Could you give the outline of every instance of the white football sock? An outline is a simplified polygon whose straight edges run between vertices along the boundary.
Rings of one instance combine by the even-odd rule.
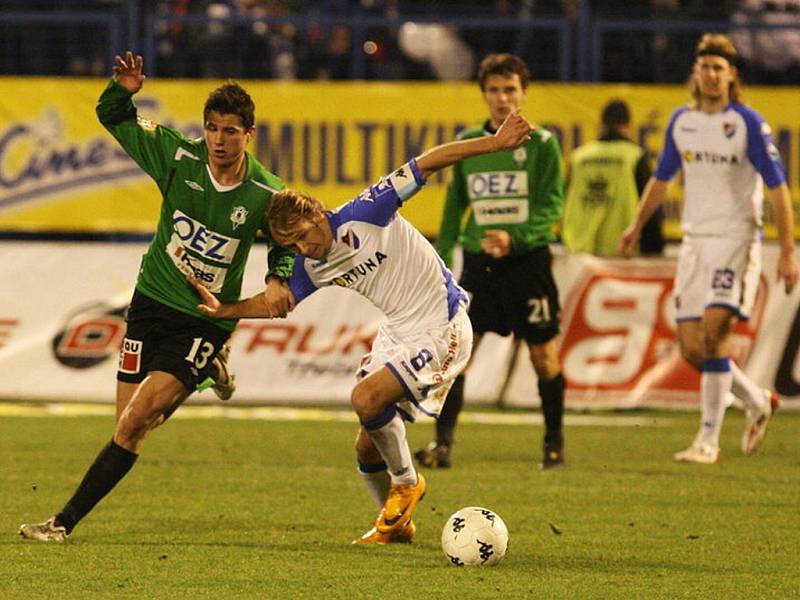
[[[701,425],[697,440],[700,443],[709,445],[715,448],[719,448],[719,438],[726,407],[725,396],[731,387],[732,377],[730,370],[723,371],[713,370],[704,370],[701,375]]]
[[[731,392],[738,398],[743,401],[746,409],[760,411],[764,410],[765,406],[766,400],[763,390],[757,385],[731,360],[730,365],[732,376],[732,381]]]
[[[368,469],[374,465],[359,465],[359,472],[367,488],[369,494],[378,509],[381,509],[384,505],[388,494],[390,479],[388,472],[384,463],[382,470],[366,471],[364,469]]]
[[[412,461],[411,452],[406,439],[405,423],[396,413],[393,418],[386,424],[376,429],[366,429],[366,430],[387,466],[389,475],[392,483],[403,484],[417,484],[417,474]]]

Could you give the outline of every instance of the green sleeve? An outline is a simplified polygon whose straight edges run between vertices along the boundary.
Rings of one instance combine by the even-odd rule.
[[[101,123],[113,136],[132,159],[163,188],[168,179],[171,166],[180,142],[186,139],[179,132],[137,117],[137,110],[130,93],[124,88],[112,80],[101,94],[96,108],[97,116]]]
[[[458,242],[461,229],[461,221],[468,204],[464,186],[464,178],[460,162],[453,167],[453,178],[448,188],[444,204],[441,226],[436,243],[437,252],[448,267],[452,267],[454,250]]]
[[[284,280],[288,280],[292,273],[295,258],[295,254],[288,250],[278,245],[270,239],[268,242],[268,271],[265,278],[274,275]]]
[[[524,227],[515,228],[512,233],[512,246],[516,248],[531,248],[541,245],[543,231],[547,232],[545,236],[548,241],[552,241],[556,238],[552,231],[554,225],[560,221],[562,215],[564,202],[562,157],[559,145],[555,136],[550,136],[542,145],[534,179],[534,193],[531,199],[530,216],[528,223]]]

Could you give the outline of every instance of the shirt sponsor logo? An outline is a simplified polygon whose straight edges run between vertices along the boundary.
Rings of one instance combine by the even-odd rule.
[[[125,337],[123,341],[120,353],[118,370],[122,373],[129,374],[139,374],[141,366],[141,358],[143,342]]]
[[[173,239],[177,237],[183,245],[207,259],[226,264],[231,263],[238,248],[239,240],[215,232],[207,228],[200,222],[190,217],[179,210],[175,210],[173,214]]]
[[[355,284],[361,279],[379,267],[382,262],[388,259],[388,256],[376,250],[374,257],[360,263],[347,271],[333,278],[330,285],[337,285],[341,287],[349,287]]]
[[[524,171],[500,171],[498,172],[486,172],[469,174],[467,179],[469,196],[471,200],[486,198],[513,197],[528,196],[528,173]]]
[[[216,293],[220,292],[224,283],[227,272],[227,268],[214,266],[206,264],[201,260],[191,255],[181,241],[177,234],[173,233],[172,237],[166,248],[167,254],[175,265],[183,274],[192,276],[199,280],[212,292]]]
[[[729,155],[715,152],[687,150],[683,152],[683,160],[687,163],[703,163],[715,165],[738,165],[740,161],[737,155],[733,154]]]
[[[474,202],[472,204],[473,215],[477,224],[481,226],[503,224],[515,224],[527,222],[529,217],[529,207],[527,199],[510,199],[508,200],[485,200]]]

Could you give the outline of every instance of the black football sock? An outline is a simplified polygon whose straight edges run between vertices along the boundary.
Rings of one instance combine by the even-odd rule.
[[[65,526],[68,535],[79,521],[125,476],[135,463],[138,455],[116,444],[112,439],[101,451],[87,471],[83,479],[72,497],[56,516],[56,523]]]
[[[436,439],[437,445],[444,445],[452,448],[454,440],[454,434],[459,414],[462,410],[464,399],[464,384],[465,376],[462,374],[457,376],[448,394],[436,423]]]
[[[557,376],[547,381],[539,381],[538,386],[545,425],[545,437],[544,441],[546,445],[554,445],[560,447],[563,445],[562,423],[564,408],[564,392],[565,382],[562,374],[560,372]]]

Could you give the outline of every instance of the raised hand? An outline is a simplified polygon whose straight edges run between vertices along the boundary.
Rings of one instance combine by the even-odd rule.
[[[115,56],[115,66],[112,67],[115,81],[133,95],[140,90],[146,77],[143,73],[143,58],[139,55],[135,55],[130,51],[126,51],[123,56],[119,55]]]
[[[499,147],[498,150],[510,150],[515,149],[520,146],[523,142],[530,140],[530,133],[533,128],[529,121],[520,114],[520,109],[516,109],[508,115],[497,131],[494,136],[495,140]]]

